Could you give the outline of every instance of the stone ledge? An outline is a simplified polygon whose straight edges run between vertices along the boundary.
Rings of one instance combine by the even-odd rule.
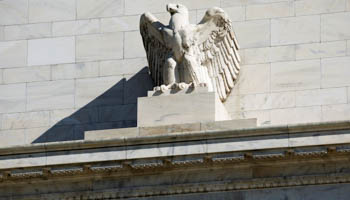
[[[86,149],[106,147],[112,147],[147,144],[159,144],[173,142],[192,141],[212,139],[218,139],[233,138],[257,136],[270,136],[284,134],[288,135],[293,134],[300,134],[312,132],[343,130],[350,130],[350,121],[340,121],[336,122],[310,123],[303,124],[278,126],[270,126],[250,128],[246,128],[231,130],[192,131],[194,132],[173,133],[161,135],[143,136],[130,136],[119,138],[95,140],[96,141],[81,140],[60,142],[44,143],[33,144],[9,147],[4,148],[0,148],[0,156],[5,155],[10,155],[45,152],[65,150],[69,150]]]
[[[315,124],[306,124],[295,127],[270,127],[220,131],[206,131],[184,134],[171,134],[155,136],[144,136],[106,140],[92,141],[80,141],[57,143],[51,143],[2,149],[0,163],[0,169],[22,168],[46,166],[69,165],[82,163],[115,162],[173,157],[182,157],[198,155],[205,155],[261,151],[261,152],[273,150],[315,148],[321,147],[350,145],[350,124],[347,120],[346,122]]]
[[[157,174],[157,179],[167,177],[163,174],[173,174],[175,170],[179,173],[198,173],[198,171],[208,170],[212,173],[224,170],[229,174],[231,173],[231,181],[224,180],[224,182],[211,180],[207,180],[201,183],[206,186],[219,183],[230,184],[234,187],[229,190],[268,188],[321,184],[340,183],[346,183],[350,182],[350,174],[343,168],[331,167],[326,170],[324,164],[332,166],[343,163],[342,167],[350,168],[347,161],[350,154],[350,148],[340,149],[345,147],[340,145],[338,150],[333,146],[328,147],[305,149],[299,149],[296,151],[285,149],[281,149],[277,151],[263,151],[241,152],[235,155],[229,154],[211,154],[193,155],[189,158],[181,157],[180,159],[173,157],[150,159],[109,162],[97,162],[79,163],[64,165],[40,166],[39,167],[2,169],[0,172],[0,185],[4,186],[15,183],[20,184],[27,184],[29,181],[35,184],[45,184],[48,180],[54,182],[63,180],[69,183],[71,180],[76,180],[98,177],[105,177],[105,180],[113,178],[116,182],[126,177],[149,176]],[[140,187],[134,185],[132,194],[138,194],[140,189],[142,190],[147,188],[151,191],[156,191],[164,186],[161,181],[151,187]],[[248,170],[253,170],[261,167],[264,172],[256,177],[249,173],[242,175],[239,174]],[[177,187],[181,185],[188,187],[188,183],[174,183],[166,186],[169,188]],[[119,192],[128,192],[130,188],[121,188],[120,186],[115,188]],[[94,188],[93,193],[99,192]],[[26,187],[32,187],[29,183]],[[50,191],[49,194],[56,194]],[[24,199],[29,197],[27,194]],[[0,191],[0,200],[2,196]],[[299,173],[303,170],[303,174]],[[72,182],[76,185],[76,181]],[[89,188],[88,192],[92,192]],[[275,170],[270,171],[270,168]]]

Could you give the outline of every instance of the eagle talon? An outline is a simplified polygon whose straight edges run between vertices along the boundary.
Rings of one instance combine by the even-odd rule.
[[[183,83],[179,83],[178,85],[178,89],[183,90],[187,88],[188,88],[188,84],[181,82]]]
[[[160,87],[160,91],[163,93],[169,89],[168,86],[164,85],[161,85]]]

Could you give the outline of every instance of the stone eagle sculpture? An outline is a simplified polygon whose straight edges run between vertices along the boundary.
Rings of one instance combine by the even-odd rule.
[[[166,9],[172,15],[168,26],[162,24],[150,13],[145,13],[141,16],[140,23],[140,30],[143,40],[144,47],[146,52],[151,76],[156,86],[153,90],[159,90],[163,92],[172,88],[184,89],[190,87],[206,86],[209,91],[216,91],[222,101],[225,101],[228,95],[234,86],[238,76],[240,68],[240,58],[238,52],[239,47],[228,15],[220,8],[214,7],[207,10],[202,20],[196,25],[189,23],[189,16],[188,9],[184,6],[180,4],[168,4]]]

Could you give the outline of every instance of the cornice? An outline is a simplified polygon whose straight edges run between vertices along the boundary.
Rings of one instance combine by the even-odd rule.
[[[252,167],[267,166],[286,166],[291,164],[296,166],[300,166],[325,164],[329,162],[336,163],[348,163],[350,154],[350,144],[330,144],[320,145],[287,147],[271,149],[258,149],[250,148],[249,150],[229,152],[213,153],[202,152],[202,153],[191,153],[185,156],[181,155],[177,155],[160,157],[138,157],[132,159],[101,161],[90,161],[83,163],[74,163],[54,165],[49,165],[33,167],[17,167],[0,171],[0,186],[10,186],[16,184],[37,183],[44,184],[58,181],[62,184],[74,180],[85,180],[107,177],[117,180],[124,177],[156,175],[166,173],[174,174],[187,171],[187,173],[196,170],[215,170],[248,169]],[[81,190],[74,192],[69,192],[19,196],[14,195],[10,197],[12,200],[43,199],[58,200],[89,199],[94,200],[148,197],[166,195],[176,195],[209,192],[222,192],[240,190],[248,190],[268,188],[303,186],[309,185],[332,184],[350,183],[350,173],[336,173],[339,171],[332,171],[328,173],[320,174],[321,172],[298,175],[298,173],[288,176],[269,176],[258,178],[239,178],[226,181],[217,181],[213,180],[206,182],[200,182],[193,184],[185,183],[179,183],[171,185],[162,185],[96,190]],[[339,126],[335,129],[330,126],[322,125],[312,129],[306,129],[314,132],[329,131],[336,136],[335,130],[346,130],[346,126]],[[298,131],[291,129],[296,133],[309,133],[299,127]]]
[[[350,121],[339,121],[337,122],[333,122],[311,123],[280,126],[271,126],[252,128],[229,130],[200,131],[196,131],[185,133],[176,133],[152,136],[123,137],[114,139],[93,141],[83,140],[70,141],[34,144],[1,148],[0,149],[0,156],[5,155],[10,155],[47,152],[67,150],[87,149],[124,146],[148,144],[157,144],[173,142],[194,141],[212,139],[218,139],[233,138],[257,136],[265,136],[283,134],[293,134],[313,132],[331,131],[340,130],[350,130]]]
[[[206,182],[191,184],[183,184],[162,186],[142,187],[127,189],[116,189],[93,191],[59,193],[41,194],[39,199],[56,200],[69,200],[84,199],[95,200],[118,199],[136,198],[171,195],[179,195],[199,193],[224,192],[242,190],[247,190],[262,189],[284,187],[291,187],[312,185],[335,184],[350,183],[350,173],[335,173],[326,175],[322,174],[302,176],[279,177],[247,179],[241,179],[232,181],[212,182]],[[28,195],[21,197],[23,196],[11,197],[12,200],[32,199],[36,199],[40,196],[34,195]]]
[[[0,171],[0,184],[15,183],[19,181],[34,180],[43,180],[67,177],[71,177],[92,176],[108,174],[119,175],[146,174],[149,172],[175,170],[183,170],[200,168],[229,166],[243,164],[259,164],[275,162],[291,162],[296,161],[298,162],[303,160],[307,162],[313,159],[325,162],[327,160],[333,160],[338,158],[347,159],[350,154],[350,146],[348,149],[344,149],[342,145],[338,147],[333,145],[329,146],[317,147],[317,149],[309,149],[302,151],[290,148],[280,149],[272,153],[268,151],[262,151],[258,152],[254,151],[238,152],[234,157],[230,154],[206,154],[196,155],[191,159],[187,159],[179,160],[172,157],[149,159],[145,159],[141,162],[135,164],[130,160],[126,160],[115,162],[80,163],[55,166],[46,166],[27,169],[28,168],[18,168]]]

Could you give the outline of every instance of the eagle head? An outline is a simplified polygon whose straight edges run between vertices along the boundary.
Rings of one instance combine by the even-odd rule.
[[[204,17],[204,19],[208,19],[214,16],[220,16],[225,18],[229,18],[228,17],[224,11],[223,9],[217,7],[213,7],[213,8],[208,9],[205,14]]]
[[[184,5],[178,4],[167,4],[166,8],[168,12],[172,15],[173,15],[177,13],[184,14],[188,14],[188,10]]]

